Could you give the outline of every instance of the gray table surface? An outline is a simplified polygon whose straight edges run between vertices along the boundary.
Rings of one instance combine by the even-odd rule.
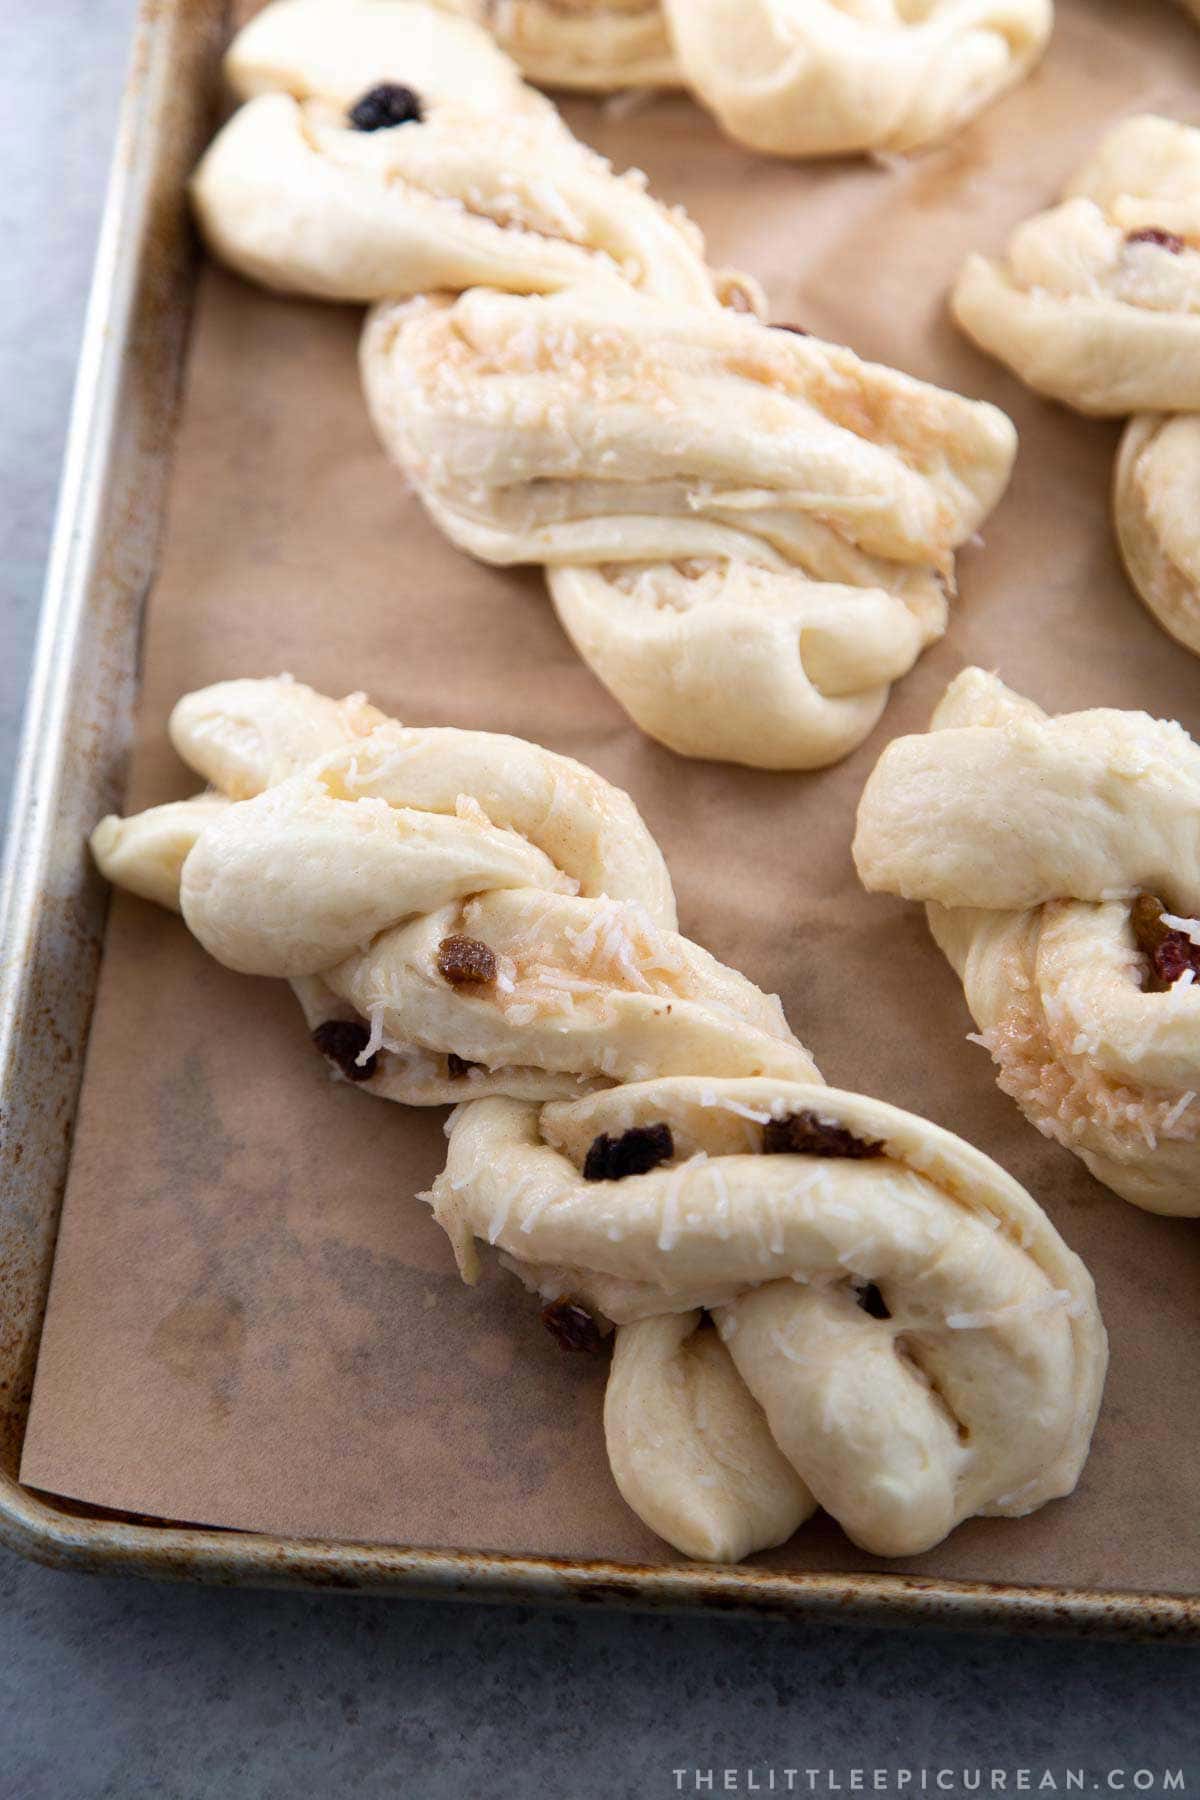
[[[1047,1769],[1062,1792],[1069,1768],[1085,1770],[1085,1790],[1134,1792],[1137,1772],[1184,1769],[1187,1793],[1200,1791],[1200,1651],[821,1629],[770,1623],[463,1607],[187,1589],[91,1579],[39,1569],[0,1552],[0,1800],[130,1797],[416,1796],[433,1800],[654,1796],[706,1791],[767,1791],[772,1767],[778,1792],[849,1791],[854,1769],[891,1771],[887,1791],[917,1793],[946,1768],[969,1772],[941,1782],[941,1792],[967,1792],[976,1772],[1005,1771],[1010,1792],[1025,1766],[1034,1792]],[[133,6],[132,0],[46,0],[41,8],[6,8],[0,20],[0,522],[5,576],[0,691],[0,799],[6,794],[36,621],[79,333]]]

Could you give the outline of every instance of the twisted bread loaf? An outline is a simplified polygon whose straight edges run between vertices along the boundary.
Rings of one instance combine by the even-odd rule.
[[[378,310],[364,335],[362,366],[370,404],[385,443],[454,540],[492,562],[546,561],[558,614],[587,662],[646,731],[680,752],[773,767],[819,767],[849,752],[875,725],[894,681],[944,629],[955,547],[973,533],[1007,484],[1016,437],[1003,415],[859,361],[847,352],[754,329],[762,298],[748,278],[709,271],[698,231],[580,145],[471,23],[411,0],[351,0],[344,15],[327,0],[277,0],[235,42],[228,67],[247,103],[212,146],[195,179],[196,205],[210,245],[237,268],[270,284],[342,299],[446,291]],[[417,84],[374,89],[347,112],[348,98],[383,72]]]
[[[759,766],[809,768],[835,761],[869,733],[885,705],[889,685],[944,628],[955,551],[995,505],[1009,476],[1016,438],[1004,414],[874,365],[836,347],[726,312],[684,313],[629,292],[576,291],[524,301],[485,291],[384,306],[371,315],[361,349],[364,385],[378,432],[438,523],[459,546],[491,562],[544,561],[557,610],[581,653],[643,729],[683,754],[721,756]]]
[[[1200,749],[1180,727],[1133,712],[1098,710],[1050,718],[982,671],[969,668],[952,683],[934,715],[929,734],[898,739],[885,750],[862,795],[853,855],[865,887],[927,902],[931,930],[964,982],[966,1000],[999,1071],[998,1081],[1039,1129],[1077,1153],[1098,1179],[1135,1204],[1159,1213],[1200,1214],[1200,816]]]
[[[1131,418],[1123,436],[1115,473],[1113,507],[1118,542],[1131,581],[1154,618],[1184,647],[1200,655],[1200,417],[1193,414],[1171,416],[1144,414]]]
[[[227,682],[181,699],[170,723],[179,754],[218,791],[97,826],[91,847],[110,880],[180,911],[199,942],[228,968],[291,980],[319,1045],[348,1077],[391,1099],[430,1105],[488,1092],[538,1099],[660,1073],[803,1075],[812,1065],[786,1024],[780,1004],[677,933],[673,893],[662,857],[629,798],[581,765],[521,740],[476,732],[402,727],[355,695],[337,703],[294,681]]]
[[[757,150],[789,156],[839,155],[857,151],[907,152],[941,142],[1026,75],[1046,46],[1053,22],[1052,0],[922,0],[915,6],[903,0],[843,0],[663,0],[683,78],[731,136]]]
[[[1003,263],[972,255],[963,268],[951,298],[955,317],[968,335],[1038,391],[1088,414],[1119,415],[1140,410],[1168,411],[1200,409],[1200,129],[1149,115],[1127,119],[1112,130],[1071,184],[1063,204],[1028,221],[1013,234]]]
[[[762,153],[792,156],[828,156],[861,151],[906,152],[934,145],[960,129],[984,107],[1025,77],[1046,46],[1054,19],[1051,0],[868,0],[680,0],[523,0],[439,0],[485,25],[531,80],[550,86],[599,90],[684,83],[733,138]]]
[[[549,1302],[551,1322],[570,1302],[618,1325],[604,1419],[611,1467],[624,1498],[653,1529],[689,1556],[728,1561],[785,1540],[820,1504],[865,1548],[882,1555],[912,1555],[936,1545],[960,1520],[978,1513],[1021,1515],[1073,1489],[1090,1442],[1107,1360],[1091,1279],[1029,1196],[982,1154],[940,1128],[875,1101],[823,1087],[814,1069],[799,1081],[662,1079],[543,1107],[490,1099],[459,1108],[451,1125],[448,1162],[430,1197],[468,1281],[476,1275],[475,1237],[497,1245],[509,1267]]]
[[[628,88],[678,86],[680,78],[660,0],[438,0],[439,4],[485,26],[531,81],[549,87],[599,92]]]
[[[359,301],[481,284],[531,294],[577,283],[627,283],[680,305],[715,308],[720,296],[749,307],[760,304],[754,284],[707,269],[701,233],[684,214],[655,202],[638,172],[620,176],[572,136],[551,104],[523,83],[514,65],[472,23],[415,0],[275,0],[236,37],[226,60],[227,76],[244,104],[216,138],[193,176],[192,192],[199,223],[213,253],[243,274],[268,286],[334,300]]]

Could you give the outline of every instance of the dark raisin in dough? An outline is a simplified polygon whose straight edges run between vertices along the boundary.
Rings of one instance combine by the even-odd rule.
[[[1165,991],[1190,969],[1200,980],[1200,948],[1186,934],[1167,925],[1163,917],[1165,909],[1156,896],[1143,892],[1135,898],[1130,910],[1130,921],[1137,946],[1148,959],[1151,991]]]
[[[408,87],[392,83],[382,83],[366,92],[349,111],[348,116],[351,126],[357,131],[370,132],[422,121],[423,110],[418,96]]]
[[[804,1111],[776,1120],[771,1120],[764,1126],[763,1151],[767,1154],[794,1154],[849,1159],[866,1159],[882,1156],[885,1152],[884,1141],[869,1141],[861,1139],[839,1124],[824,1120],[812,1111]]]
[[[674,1155],[673,1135],[668,1124],[661,1123],[649,1126],[631,1128],[618,1137],[601,1134],[594,1140],[587,1153],[583,1172],[586,1182],[618,1181],[629,1176],[647,1173]]]
[[[1161,227],[1146,227],[1127,234],[1126,243],[1148,243],[1156,245],[1167,250],[1172,254],[1181,254],[1187,247],[1185,240],[1175,233]]]
[[[497,962],[494,950],[480,941],[459,934],[442,939],[437,952],[437,966],[444,979],[454,986],[470,984],[490,984],[496,979]]]
[[[337,1066],[346,1079],[355,1082],[364,1082],[372,1078],[378,1068],[378,1054],[374,1053],[361,1066],[357,1060],[371,1038],[366,1024],[356,1021],[332,1019],[319,1024],[312,1033],[313,1042],[325,1057]]]
[[[541,1320],[564,1350],[585,1352],[595,1354],[603,1350],[605,1338],[599,1324],[588,1310],[567,1296],[562,1296],[542,1309]]]
[[[892,1316],[877,1285],[872,1282],[855,1291],[858,1306],[874,1319],[887,1321]]]

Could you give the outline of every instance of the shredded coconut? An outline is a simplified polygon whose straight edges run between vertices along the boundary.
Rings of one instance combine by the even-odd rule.
[[[772,1111],[766,1111],[746,1106],[736,1101],[722,1097],[716,1097],[715,1104],[720,1108],[737,1116],[755,1123],[762,1124],[770,1122],[773,1116]]]
[[[1057,1289],[1050,1294],[1012,1303],[989,1311],[966,1311],[948,1314],[944,1323],[952,1330],[977,1330],[1003,1325],[1019,1318],[1035,1316],[1064,1306],[1070,1311],[1078,1306],[1069,1290]]]
[[[1164,1135],[1168,1135],[1191,1105],[1196,1098],[1196,1090],[1189,1090],[1179,1098],[1164,1117],[1161,1124],[1161,1128]]]
[[[1004,1494],[997,1496],[993,1503],[994,1508],[1008,1507],[1022,1500],[1040,1486],[1041,1477],[1035,1477],[1018,1488]]]
[[[1188,937],[1193,944],[1200,946],[1200,921],[1163,912],[1161,916],[1161,923],[1173,930],[1181,932]]]
[[[491,827],[492,822],[473,796],[460,793],[455,800],[455,814],[458,818],[483,827]]]
[[[371,1004],[368,1009],[368,1016],[370,1024],[370,1033],[367,1043],[355,1059],[356,1066],[363,1067],[385,1046],[384,1022],[387,1012],[388,1001],[381,999]]]
[[[806,1366],[808,1359],[796,1350],[788,1341],[781,1330],[777,1328],[771,1332],[771,1340],[774,1347],[786,1360],[800,1367]]]

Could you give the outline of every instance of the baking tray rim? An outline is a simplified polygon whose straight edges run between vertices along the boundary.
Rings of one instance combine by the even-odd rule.
[[[0,1472],[0,1543],[34,1561],[61,1568],[213,1583],[495,1601],[579,1602],[637,1609],[694,1609],[848,1622],[1178,1640],[1200,1640],[1200,1595],[970,1582],[900,1574],[783,1572],[746,1565],[641,1565],[472,1551],[291,1539],[248,1532],[81,1516]],[[68,754],[66,703],[82,649],[82,627],[94,580],[138,279],[144,280],[151,211],[138,171],[158,150],[164,115],[161,91],[171,60],[163,47],[188,15],[223,19],[227,0],[141,0],[92,279],[0,881],[0,944],[35,945],[57,812],[53,805]],[[32,1011],[25,1003],[36,972],[30,960],[18,954],[0,959],[0,1073],[9,1081]],[[0,1217],[31,1195],[56,1219],[63,1183],[52,1169],[31,1169],[0,1192]],[[128,630],[139,636],[143,592],[129,609]],[[48,1283],[44,1279],[35,1330],[40,1333]],[[88,880],[85,863],[77,857],[80,883]],[[70,1099],[73,1124],[79,1076]]]

